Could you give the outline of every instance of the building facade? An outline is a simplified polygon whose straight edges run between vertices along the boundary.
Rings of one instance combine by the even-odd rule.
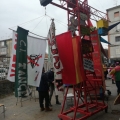
[[[109,41],[112,45],[113,46],[108,46],[108,54],[110,61],[115,61],[113,62],[118,61],[120,61],[120,24],[119,24],[111,30],[109,31],[108,38],[108,43]],[[107,9],[108,17],[110,21],[109,24],[109,26],[114,24],[120,22],[120,5],[112,8]]]
[[[1,68],[3,64],[5,67],[5,65],[8,66],[10,61],[11,54],[12,46],[12,39],[11,38],[9,39],[1,40],[0,43],[0,64]]]

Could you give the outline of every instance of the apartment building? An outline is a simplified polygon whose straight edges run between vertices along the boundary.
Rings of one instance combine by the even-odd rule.
[[[12,39],[11,38],[9,39],[1,40],[0,43],[0,66],[1,68],[3,64],[4,65],[8,66],[8,65],[10,61],[11,54],[12,44]]]
[[[111,46],[108,46],[108,54],[110,61],[116,62],[114,61],[120,61],[120,24],[119,24],[111,30],[109,31],[108,38],[108,42],[109,42],[114,45]],[[109,26],[114,24],[120,22],[120,5],[118,6],[107,9],[108,17],[110,21],[109,24]]]

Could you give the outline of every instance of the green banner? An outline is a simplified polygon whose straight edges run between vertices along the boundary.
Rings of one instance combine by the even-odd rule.
[[[22,28],[18,27],[17,32],[17,42],[16,57],[16,66],[15,70],[16,68],[15,77],[15,97],[25,97],[25,95],[27,92],[26,93],[27,87],[27,39],[28,31]]]

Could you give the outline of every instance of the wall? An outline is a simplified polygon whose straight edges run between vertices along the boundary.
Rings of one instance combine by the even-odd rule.
[[[108,17],[110,21],[109,24],[109,26],[114,24],[118,22],[120,22],[120,6],[116,6],[118,7],[111,8],[107,10],[108,12]],[[109,35],[108,39],[109,37],[109,42],[114,45],[120,45],[120,42],[115,42],[115,38],[116,36],[120,36],[120,24],[118,25],[111,30],[109,31]],[[120,53],[117,51],[120,51],[120,46],[113,46],[115,47],[111,47],[110,46],[109,51],[110,58],[115,59],[120,59]],[[117,12],[119,12],[119,17],[114,17],[114,13]],[[119,31],[116,31],[117,30]]]
[[[12,47],[12,39],[11,39],[7,41],[6,40],[7,48],[7,57],[11,57]]]
[[[14,92],[14,83],[10,82],[7,80],[1,80],[0,83],[0,98],[5,97],[5,96],[10,94]]]

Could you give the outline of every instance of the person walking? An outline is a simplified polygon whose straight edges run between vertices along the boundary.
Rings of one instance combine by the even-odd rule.
[[[49,87],[48,83],[47,74],[46,74],[43,66],[42,72],[41,79],[39,87],[37,87],[37,88],[39,95],[39,102],[41,110],[41,111],[45,111],[43,110],[48,111],[52,111],[51,107],[50,109],[49,106]],[[44,98],[45,100],[45,108],[43,103],[44,102]]]
[[[120,65],[118,61],[116,64],[116,67],[115,67],[110,71],[110,75],[114,75],[114,77],[116,84],[117,88],[117,92],[119,95],[120,91]]]
[[[107,65],[105,64],[103,64],[104,75],[105,81],[107,78],[108,70],[107,69]]]
[[[112,80],[112,84],[116,84],[115,83],[114,75],[110,75],[108,74],[109,76]],[[110,72],[115,66],[113,63],[109,68],[109,69],[108,73],[110,73]]]
[[[55,92],[56,104],[60,105],[61,104],[58,99],[58,94],[56,94],[55,86],[54,73],[54,69],[52,67],[47,73],[49,84],[50,89],[49,98],[49,105],[52,106],[51,101],[53,94],[54,90]]]

